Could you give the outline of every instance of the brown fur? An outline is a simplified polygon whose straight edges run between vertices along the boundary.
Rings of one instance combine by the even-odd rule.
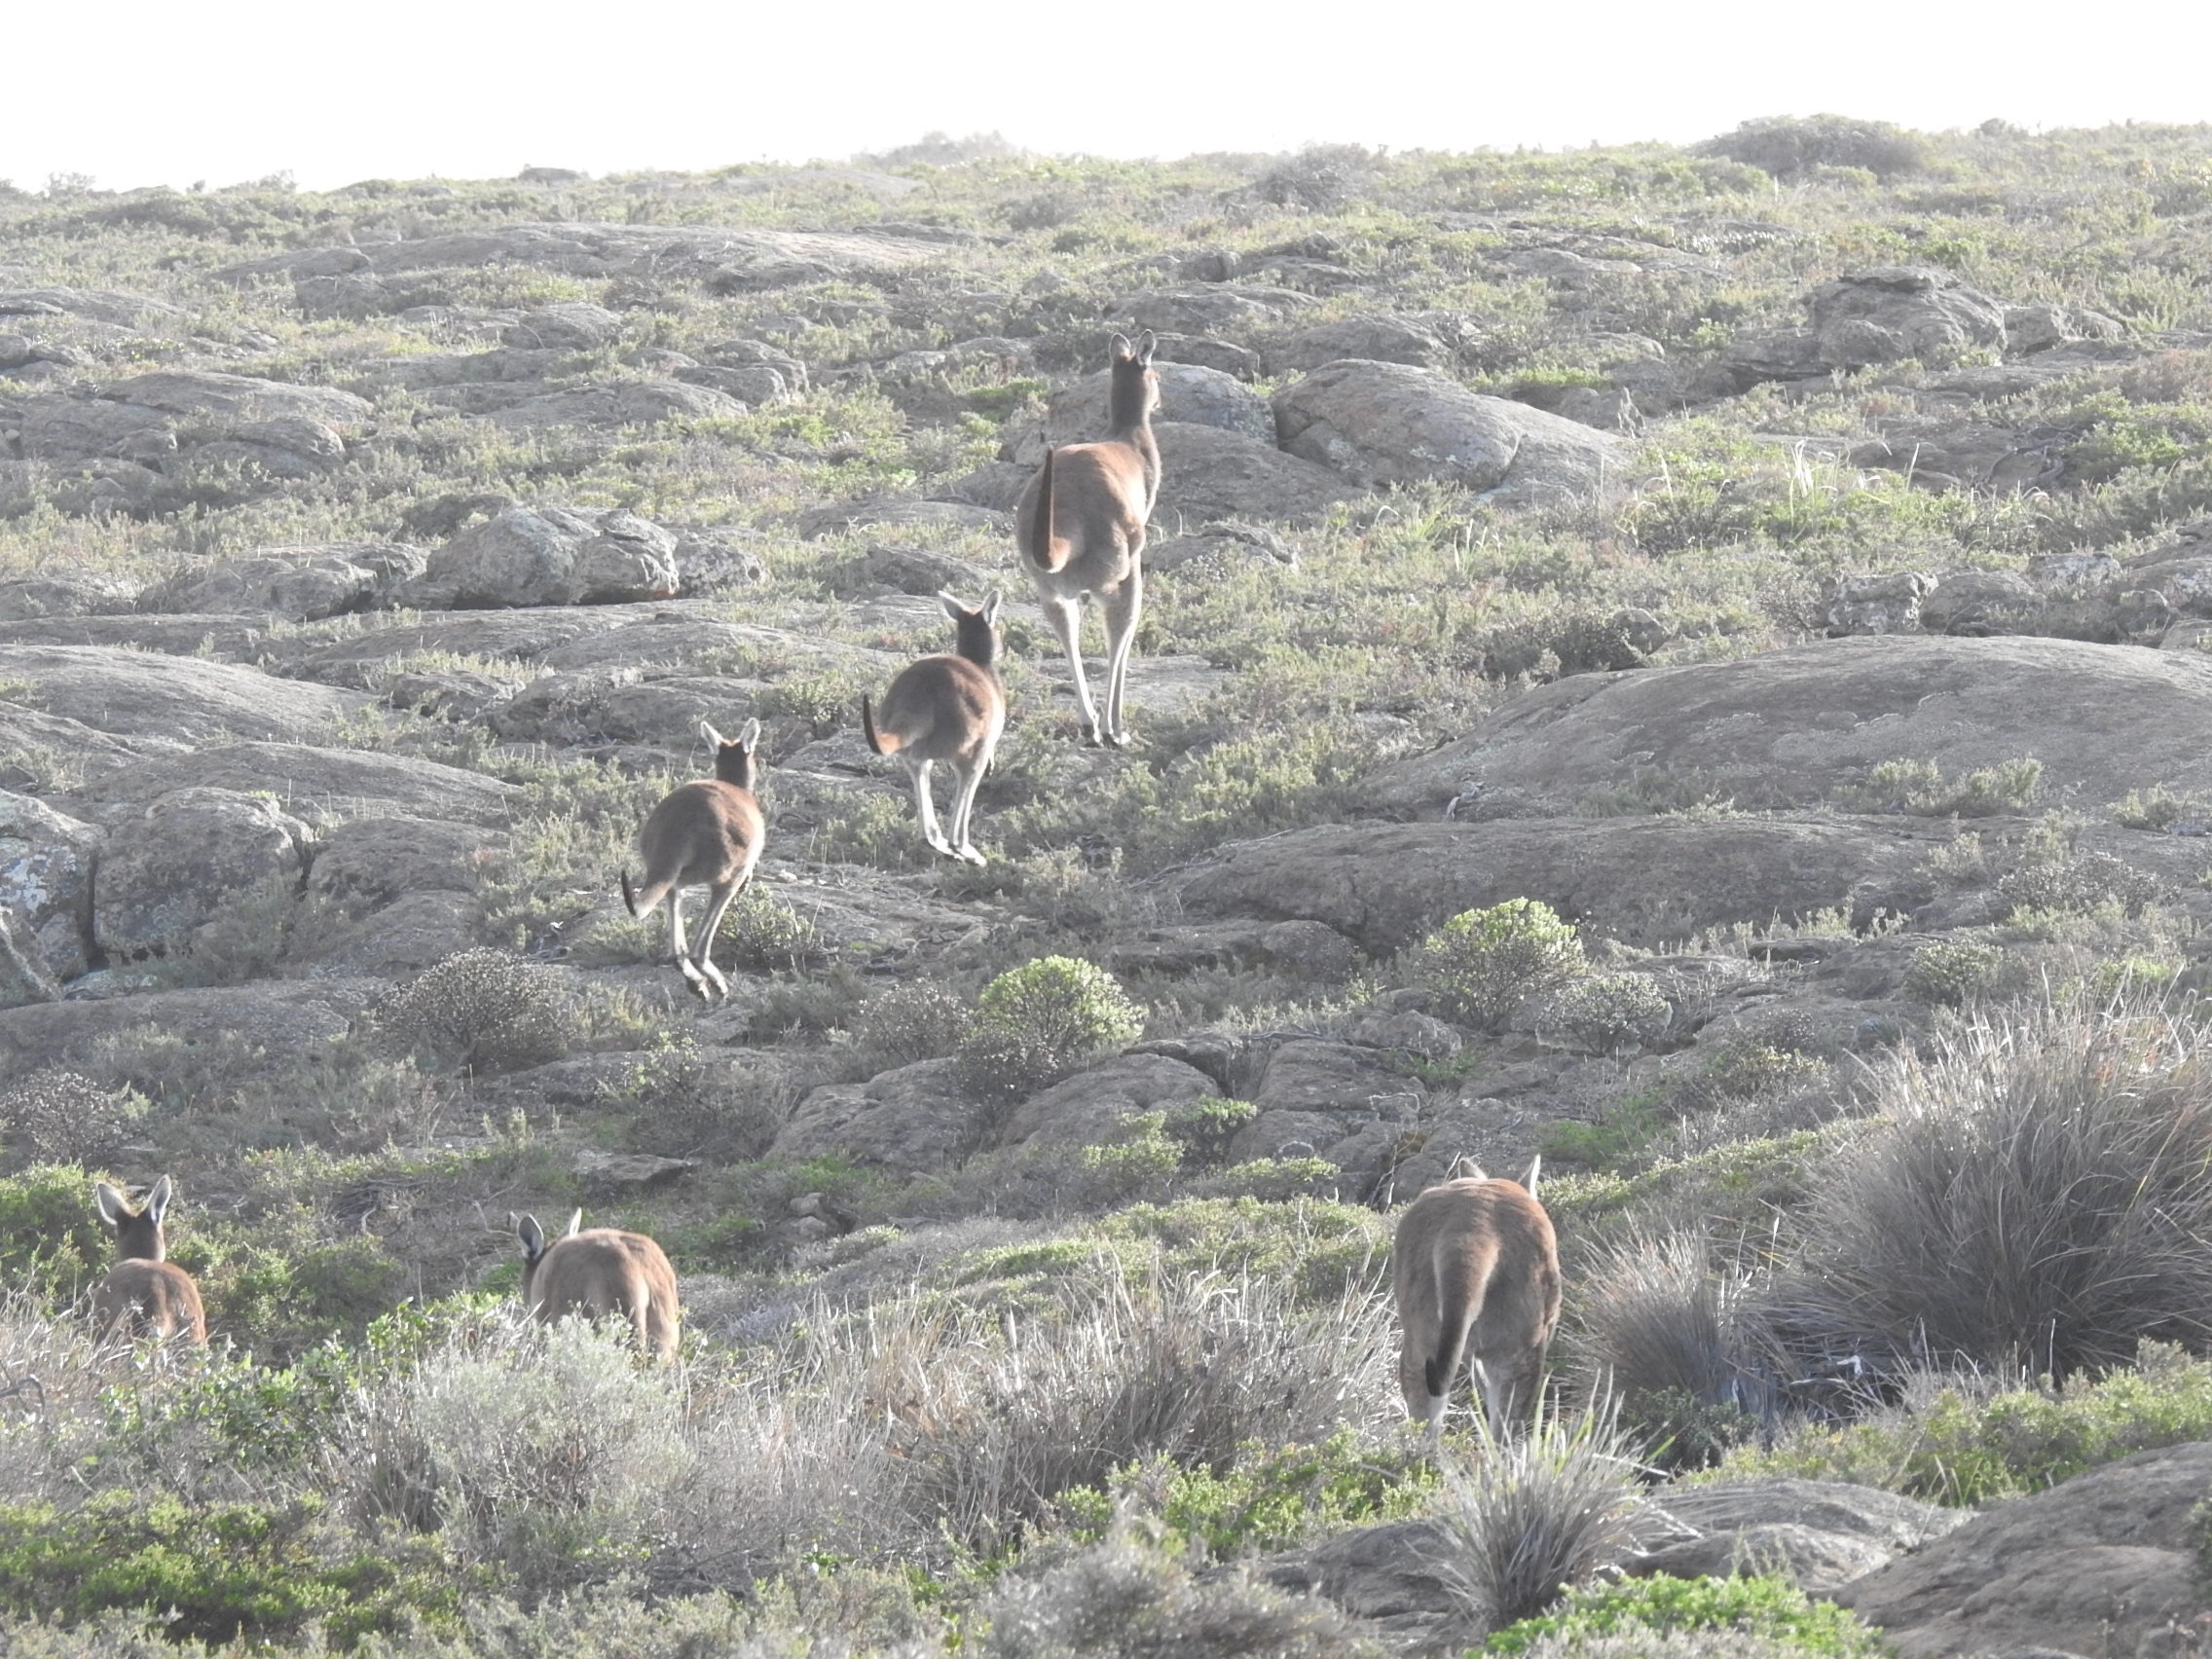
[[[1017,538],[1048,618],[1067,654],[1088,741],[1120,747],[1128,741],[1122,714],[1128,660],[1142,608],[1142,550],[1161,477],[1160,452],[1149,422],[1160,401],[1158,375],[1151,368],[1156,343],[1148,331],[1135,347],[1117,334],[1113,348],[1109,432],[1104,440],[1051,450],[1016,506]],[[1103,724],[1091,698],[1079,645],[1084,601],[1099,603],[1108,640],[1108,682]]]
[[[885,693],[879,712],[862,697],[863,729],[872,751],[879,756],[897,755],[909,773],[924,839],[937,852],[981,866],[986,860],[972,844],[970,832],[975,794],[989,766],[1007,718],[1004,691],[995,669],[999,645],[995,625],[1002,597],[995,591],[972,610],[945,593],[939,599],[957,629],[955,652],[924,657],[902,671]],[[930,786],[932,767],[941,760],[955,773],[955,799],[949,842],[939,826]]]
[[[704,721],[700,731],[716,751],[716,778],[680,785],[656,805],[641,829],[638,842],[645,863],[645,885],[634,892],[627,869],[620,874],[621,891],[630,915],[640,917],[665,902],[668,907],[672,953],[690,987],[706,1001],[728,996],[728,981],[711,960],[713,944],[728,907],[750,883],[764,841],[764,819],[754,792],[757,776],[758,720],[751,720],[736,741],[727,740]],[[693,886],[708,886],[710,896],[696,948],[687,950],[682,912],[682,890]]]
[[[566,1235],[548,1245],[535,1216],[512,1217],[524,1253],[522,1296],[526,1309],[535,1318],[550,1321],[575,1311],[596,1318],[619,1316],[629,1321],[641,1351],[665,1363],[676,1359],[680,1337],[681,1309],[673,1268],[655,1240],[639,1234],[606,1227],[579,1232],[581,1211],[572,1214]]]
[[[95,1205],[102,1223],[116,1239],[118,1259],[93,1294],[94,1324],[103,1336],[179,1338],[203,1346],[206,1340],[204,1314],[196,1283],[184,1270],[166,1260],[165,1217],[173,1190],[166,1174],[158,1181],[143,1207],[133,1210],[121,1191],[105,1182],[95,1184]]]
[[[1481,1383],[1485,1412],[1493,1433],[1503,1434],[1533,1412],[1561,1305],[1561,1277],[1553,1225],[1533,1194],[1537,1168],[1532,1164],[1527,1185],[1475,1175],[1428,1188],[1406,1208],[1396,1230],[1392,1263],[1395,1298],[1404,1335],[1399,1377],[1410,1416],[1425,1422],[1431,1443],[1440,1436],[1446,1403],[1464,1358],[1471,1357]]]

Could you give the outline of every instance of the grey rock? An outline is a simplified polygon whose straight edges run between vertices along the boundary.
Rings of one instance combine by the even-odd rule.
[[[698,1160],[648,1155],[615,1153],[588,1147],[578,1153],[571,1170],[589,1193],[611,1195],[642,1193],[666,1187],[697,1168]]]
[[[187,789],[160,797],[138,821],[115,825],[101,858],[93,896],[92,922],[95,940],[110,955],[127,960],[185,943],[195,929],[218,915],[240,892],[273,880],[297,880],[304,872],[308,827],[262,798],[220,790]]]
[[[434,890],[407,894],[348,924],[325,932],[296,932],[281,970],[289,979],[358,981],[362,979],[404,980],[461,951],[486,943],[484,906],[473,892]]]
[[[796,401],[798,394],[775,368],[765,366],[734,367],[702,364],[676,370],[678,380],[720,392],[751,408],[769,406]]]
[[[1269,403],[1235,378],[1217,370],[1187,364],[1161,362],[1156,365],[1162,398],[1154,422],[1210,426],[1235,432],[1272,447],[1275,441],[1275,421]],[[1034,468],[1042,463],[1045,447],[1095,441],[1105,435],[1108,422],[1109,376],[1102,372],[1053,393],[1044,424],[1012,436],[1001,457]]]
[[[198,1046],[232,1040],[266,1051],[275,1064],[321,1052],[350,1033],[354,1016],[384,985],[355,979],[294,986],[276,982],[237,988],[156,991],[105,1000],[37,1004],[0,1013],[0,1075],[15,1076],[51,1066],[64,1066],[97,1076],[107,1075],[114,1062],[112,1050],[140,1038],[157,1036]]]
[[[1003,573],[989,571],[971,561],[945,554],[889,546],[871,546],[860,555],[835,567],[827,577],[833,592],[856,597],[888,592],[927,596],[949,590],[973,603],[982,594],[1005,582]]]
[[[1274,397],[1278,430],[1287,451],[1371,486],[1438,479],[1489,494],[1501,504],[1520,506],[1589,496],[1625,470],[1630,452],[1623,441],[1524,404],[1471,392],[1439,373],[1403,364],[1343,361],[1326,365]]]
[[[40,575],[0,582],[0,623],[42,618],[129,612],[136,607],[138,595],[132,586],[99,578]]]
[[[566,425],[612,429],[654,424],[675,418],[692,419],[738,416],[747,413],[747,406],[721,391],[678,381],[649,381],[548,392],[491,410],[486,418],[504,428],[523,429]]]
[[[2025,577],[2010,571],[1958,571],[1941,577],[1921,604],[1919,623],[1928,632],[1981,636],[1999,633],[2032,632],[2044,609],[2044,596]]]
[[[1823,1595],[1951,1531],[1971,1519],[1971,1512],[1944,1508],[1863,1486],[1786,1476],[1669,1487],[1655,1500],[1676,1533],[1657,1538],[1625,1566],[1630,1574],[1691,1577],[1777,1571],[1810,1593]]]
[[[1259,352],[1246,347],[1209,336],[1163,331],[1158,333],[1159,356],[1169,361],[1211,368],[1244,381],[1256,379],[1262,373],[1263,359]]]
[[[333,722],[361,706],[363,698],[328,687],[282,680],[235,664],[110,646],[0,644],[0,679],[29,682],[46,708],[67,709],[75,719],[103,731],[179,746],[240,739],[310,741],[328,732]]]
[[[10,907],[0,903],[0,1010],[57,1000],[62,992],[31,928]]]
[[[550,507],[536,510],[511,506],[488,521],[465,530],[430,555],[424,574],[394,591],[396,603],[421,605],[527,607],[620,603],[674,596],[680,585],[673,534],[622,510],[590,514]]]
[[[1236,334],[1303,310],[1314,304],[1309,296],[1283,288],[1222,284],[1143,290],[1126,297],[1117,309],[1137,329],[1151,329],[1161,334]]]
[[[802,1100],[770,1148],[769,1158],[798,1161],[837,1153],[859,1165],[911,1175],[943,1169],[972,1143],[980,1121],[979,1112],[958,1078],[956,1061],[936,1058],[902,1067],[862,1084],[829,1086],[815,1089]]]
[[[1450,362],[1452,350],[1433,330],[1387,314],[1364,313],[1336,318],[1303,327],[1269,345],[1264,355],[1270,374],[1305,374],[1341,359],[1391,362],[1430,368],[1440,367]]]
[[[597,304],[567,302],[529,311],[501,333],[502,344],[512,347],[562,351],[589,350],[608,345],[620,333],[621,319],[617,314]]]
[[[264,612],[301,622],[375,608],[393,585],[424,572],[428,557],[420,549],[393,543],[340,543],[320,546],[277,548],[188,568],[155,585],[140,599],[143,609],[167,612],[229,613]]]
[[[80,792],[102,823],[121,823],[142,814],[154,801],[176,791],[199,788],[274,793],[287,814],[327,829],[354,819],[389,816],[491,826],[505,823],[520,793],[516,787],[485,774],[412,756],[293,743],[233,742],[183,753],[146,757],[104,771]]]
[[[727,369],[768,368],[774,371],[792,393],[802,393],[810,389],[809,371],[800,359],[780,348],[758,340],[739,338],[717,342],[703,349],[702,355],[707,364]]]
[[[857,500],[814,508],[800,514],[795,527],[800,537],[812,539],[852,529],[918,526],[945,526],[1006,532],[1012,529],[1010,515],[962,502],[893,498]]]
[[[1075,1148],[1106,1142],[1120,1123],[1136,1114],[1214,1096],[1218,1091],[1210,1077],[1185,1063],[1160,1054],[1124,1054],[1084,1071],[1026,1098],[1010,1116],[1000,1137],[1002,1145]]]
[[[1895,572],[1876,575],[1837,576],[1825,601],[1825,616],[1829,637],[1907,633],[1920,629],[1922,603],[1935,586],[1934,580],[1919,572]]]
[[[1281,1591],[1320,1596],[1346,1611],[1380,1626],[1408,1653],[1432,1653],[1461,1647],[1476,1640],[1481,1631],[1465,1612],[1464,1591],[1448,1567],[1454,1552],[1445,1528],[1433,1520],[1411,1520],[1353,1528],[1298,1549],[1263,1557],[1251,1568],[1256,1579]]]
[[[352,818],[331,829],[315,848],[306,889],[354,908],[382,906],[407,894],[435,891],[475,894],[484,854],[503,844],[503,837],[481,826],[400,816]]]
[[[95,865],[106,834],[96,827],[67,816],[34,797],[0,791],[0,909],[18,919],[28,932],[38,966],[64,981],[84,974],[91,966],[92,894]]]
[[[1228,520],[1293,521],[1314,517],[1335,502],[1359,493],[1332,470],[1235,432],[1212,426],[1161,423],[1154,427],[1162,458],[1162,483],[1152,520],[1155,534],[1165,535],[1185,527]]]

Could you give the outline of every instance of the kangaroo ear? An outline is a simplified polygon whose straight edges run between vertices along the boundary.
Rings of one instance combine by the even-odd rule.
[[[172,1179],[166,1172],[156,1183],[143,1211],[157,1227],[161,1226],[173,1195]]]
[[[1001,609],[1002,602],[1002,593],[994,588],[987,596],[981,608],[981,615],[987,625],[995,626]]]
[[[526,1213],[519,1216],[510,1211],[510,1221],[522,1245],[525,1262],[535,1262],[546,1247],[541,1226],[535,1215]]]
[[[1111,336],[1110,349],[1112,357],[1117,361],[1127,360],[1134,356],[1135,352],[1128,339],[1119,331]]]
[[[738,742],[749,754],[756,748],[759,742],[761,730],[760,721],[756,718],[749,719],[739,736]]]
[[[95,1186],[95,1207],[101,1222],[111,1233],[117,1231],[125,1220],[129,1219],[130,1212],[126,1196],[117,1188],[106,1182],[97,1182]]]
[[[710,721],[702,719],[698,727],[701,738],[712,748],[718,751],[724,746],[726,741],[719,731]]]
[[[582,1212],[580,1207],[571,1213],[564,1237],[573,1237],[579,1230]]]
[[[958,599],[948,592],[940,591],[937,596],[940,608],[948,619],[957,623],[965,618],[968,613],[967,608]]]
[[[1538,1154],[1532,1160],[1523,1185],[1532,1198],[1537,1193],[1541,1160]]]
[[[1158,347],[1157,337],[1152,330],[1146,329],[1137,343],[1136,356],[1139,363],[1148,367],[1152,362]]]

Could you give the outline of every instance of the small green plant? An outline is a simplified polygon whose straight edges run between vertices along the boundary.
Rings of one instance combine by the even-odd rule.
[[[1490,1029],[1503,1023],[1527,997],[1578,976],[1586,971],[1586,958],[1576,930],[1540,902],[1522,898],[1484,909],[1461,912],[1428,937],[1413,953],[1412,970],[1415,980],[1429,990],[1438,1007],[1450,1017]]]
[[[1936,762],[1910,758],[1884,760],[1873,767],[1861,793],[1862,806],[1870,810],[1932,817],[1982,817],[2023,810],[2040,786],[2042,761],[2024,756],[1947,780]]]
[[[1546,1006],[1541,1023],[1547,1032],[1585,1051],[1612,1054],[1647,1047],[1663,1038],[1673,1017],[1673,1009],[1648,974],[1618,973],[1592,976],[1570,981],[1555,993]]]
[[[1200,1165],[1214,1163],[1227,1156],[1235,1134],[1259,1116],[1259,1107],[1247,1101],[1206,1097],[1168,1109],[1164,1117],[1165,1131],[1185,1148],[1187,1161]]]
[[[828,950],[814,919],[756,884],[746,897],[731,904],[718,938],[727,948],[726,962],[732,967],[759,972],[782,970],[795,972],[823,960]]]
[[[1056,956],[1038,959],[1000,976],[985,988],[970,1019],[958,1051],[963,1075],[979,1093],[1014,1095],[1064,1076],[1097,1052],[1132,1042],[1142,1030],[1143,1013],[1105,970],[1082,959]]]
[[[2011,905],[2011,915],[2085,915],[2110,905],[2128,916],[2139,915],[2163,891],[2157,878],[2103,851],[2052,851],[2031,846],[2017,866],[1997,881],[1997,892]]]
[[[2006,956],[1999,946],[1964,940],[1931,940],[1918,948],[1904,977],[1905,994],[1930,1006],[1958,1007],[1965,1004],[1987,983]]]
[[[2127,829],[2159,832],[2173,831],[2177,827],[2191,827],[2195,833],[2212,825],[2212,799],[2195,792],[2175,793],[2161,784],[2147,791],[2131,790],[2128,794],[2110,808],[2116,822]]]
[[[1718,1631],[1770,1640],[1793,1652],[1832,1659],[1876,1659],[1888,1650],[1879,1634],[1843,1607],[1811,1599],[1787,1578],[1761,1575],[1686,1579],[1654,1573],[1571,1593],[1557,1613],[1520,1621],[1493,1635],[1480,1651],[1485,1654],[1522,1655],[1539,1647],[1546,1653],[1572,1653],[1580,1641],[1605,1636],[1677,1632]]]

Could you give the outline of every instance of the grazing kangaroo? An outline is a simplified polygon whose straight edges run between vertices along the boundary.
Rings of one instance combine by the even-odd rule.
[[[1141,609],[1143,546],[1161,477],[1161,459],[1150,422],[1160,402],[1159,378],[1151,367],[1157,341],[1149,330],[1135,346],[1117,333],[1112,350],[1108,436],[1102,441],[1051,449],[1016,506],[1017,540],[1046,613],[1068,657],[1088,743],[1122,747],[1128,741],[1123,719],[1126,671]],[[1079,643],[1085,600],[1099,602],[1108,637],[1108,677],[1103,725],[1090,696]]]
[[[703,1000],[728,996],[728,981],[711,960],[714,940],[729,904],[749,886],[764,841],[764,820],[755,793],[758,770],[759,721],[753,719],[735,741],[724,739],[713,725],[702,720],[699,732],[715,749],[715,778],[682,784],[658,803],[642,826],[638,841],[645,864],[645,886],[634,894],[626,867],[621,874],[621,892],[630,915],[639,918],[665,901],[668,905],[671,950],[688,984]],[[687,952],[682,910],[682,889],[703,884],[711,891],[696,948]]]
[[[1478,1173],[1428,1188],[1408,1206],[1396,1227],[1393,1272],[1395,1298],[1404,1335],[1399,1375],[1410,1417],[1425,1421],[1431,1448],[1440,1440],[1446,1405],[1464,1354],[1472,1356],[1492,1432],[1502,1435],[1533,1410],[1561,1304],[1561,1277],[1553,1226],[1535,1197],[1540,1159],[1530,1165],[1525,1185]]]
[[[118,1259],[95,1291],[93,1305],[96,1327],[103,1336],[121,1335],[129,1338],[152,1334],[167,1340],[181,1336],[200,1346],[206,1342],[203,1309],[196,1284],[188,1272],[166,1259],[165,1215],[173,1195],[172,1181],[166,1173],[156,1184],[142,1208],[132,1210],[124,1193],[106,1182],[95,1183],[95,1204],[100,1220],[116,1240]]]
[[[597,1318],[619,1315],[630,1321],[641,1351],[668,1363],[677,1357],[681,1309],[673,1269],[657,1242],[641,1234],[608,1228],[579,1231],[581,1210],[572,1213],[566,1234],[549,1245],[535,1215],[510,1216],[523,1248],[522,1299],[530,1315],[548,1322],[574,1311]]]
[[[925,656],[902,671],[885,693],[879,717],[864,694],[861,705],[863,727],[870,749],[879,756],[897,755],[909,772],[924,840],[937,852],[981,866],[986,859],[970,841],[974,795],[990,764],[1006,720],[1006,700],[994,666],[1000,649],[996,626],[1002,595],[993,590],[978,608],[970,609],[948,594],[940,594],[940,603],[957,630],[954,652]],[[930,783],[933,765],[941,759],[954,771],[955,796],[949,842],[938,823]]]

